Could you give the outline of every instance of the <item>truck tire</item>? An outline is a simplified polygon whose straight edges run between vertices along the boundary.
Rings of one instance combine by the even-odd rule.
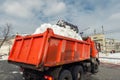
[[[72,71],[72,74],[73,80],[84,80],[84,74],[82,66],[75,66]]]
[[[62,70],[59,76],[59,79],[57,80],[72,80],[72,76],[70,71],[68,70]]]
[[[92,68],[91,72],[94,74],[98,72],[99,70],[99,64],[97,63],[94,64],[94,62],[91,66]]]

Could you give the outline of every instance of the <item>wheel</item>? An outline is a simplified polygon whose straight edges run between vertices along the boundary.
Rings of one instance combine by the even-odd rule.
[[[84,74],[82,66],[75,66],[72,71],[72,74],[73,80],[84,80]]]
[[[93,74],[98,72],[99,70],[99,64],[97,63],[94,64],[93,62],[91,66],[92,67],[91,71]]]
[[[59,76],[59,79],[57,80],[72,80],[72,76],[70,71],[68,70],[62,70]]]

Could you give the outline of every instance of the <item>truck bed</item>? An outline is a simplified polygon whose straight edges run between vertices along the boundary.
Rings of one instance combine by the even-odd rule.
[[[40,34],[36,34],[27,36],[16,36],[15,41],[9,55],[8,61],[15,63],[21,63],[27,65],[31,65],[36,67],[43,66],[50,67],[60,65],[76,62],[85,60],[90,58],[90,43],[85,41],[82,41],[66,37],[54,34],[53,30],[51,29],[47,29],[44,33]]]

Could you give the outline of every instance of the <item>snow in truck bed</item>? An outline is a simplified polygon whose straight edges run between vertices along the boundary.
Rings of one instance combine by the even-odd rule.
[[[82,40],[81,36],[77,33],[71,29],[70,30],[70,26],[65,26],[65,28],[63,27],[61,27],[57,25],[52,25],[47,23],[43,23],[45,24],[42,24],[40,27],[39,26],[33,34],[37,34],[45,32],[47,28],[49,28],[53,29],[54,33],[62,36],[73,38],[78,40]]]

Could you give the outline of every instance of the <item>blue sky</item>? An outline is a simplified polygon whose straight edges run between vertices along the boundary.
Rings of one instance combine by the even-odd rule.
[[[120,29],[120,0],[33,0],[0,0],[0,26],[4,25],[7,23],[11,23],[14,30],[14,33],[18,32],[19,33],[33,33],[37,27],[38,27],[43,23],[47,23],[56,24],[56,22],[60,19],[62,19],[72,23],[78,25],[80,30],[82,30],[88,27],[90,27],[90,29],[85,32],[87,34],[92,33],[95,28],[97,32],[101,32],[101,27],[103,24],[105,31],[114,30],[112,31],[117,31],[117,33],[107,35],[107,37],[119,39],[120,31],[118,34],[118,32]]]

